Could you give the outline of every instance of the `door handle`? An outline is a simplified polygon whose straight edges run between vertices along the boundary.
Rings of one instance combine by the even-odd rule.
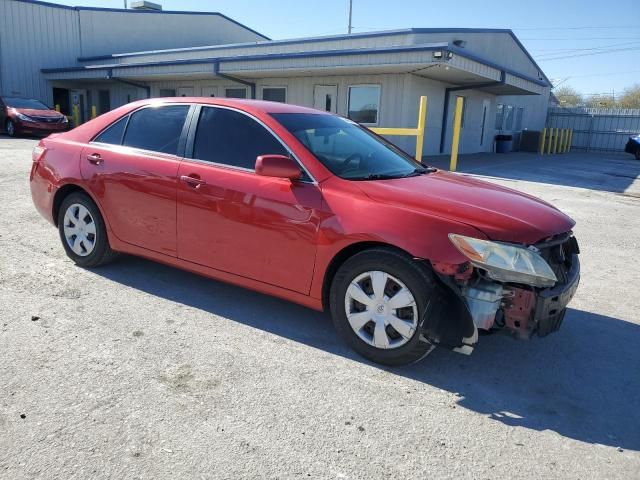
[[[181,181],[185,182],[186,183],[190,186],[194,188],[198,188],[202,185],[206,184],[206,182],[200,178],[196,176],[186,175],[184,175],[180,177]]]
[[[97,165],[103,162],[103,160],[100,155],[101,154],[94,153],[92,154],[87,155],[87,160],[91,163]]]

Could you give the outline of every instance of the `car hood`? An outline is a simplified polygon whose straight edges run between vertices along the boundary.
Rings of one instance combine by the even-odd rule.
[[[357,184],[365,194],[375,201],[394,205],[446,218],[475,227],[493,240],[518,243],[532,244],[551,236],[569,231],[576,224],[572,219],[548,203],[535,197],[504,187],[467,176],[443,171],[438,171],[430,174],[390,180],[362,181]]]
[[[24,108],[15,108],[11,107],[16,111],[22,114],[32,117],[37,117],[58,118],[64,115],[56,111],[52,110],[44,110]]]

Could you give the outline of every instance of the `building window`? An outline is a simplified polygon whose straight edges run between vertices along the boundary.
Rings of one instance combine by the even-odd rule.
[[[247,89],[244,87],[231,87],[225,89],[225,97],[228,98],[238,98],[243,99],[247,98]]]
[[[516,111],[515,124],[515,130],[517,131],[521,131],[522,129],[524,107],[518,107]]]
[[[175,97],[176,95],[176,90],[174,89],[160,89],[159,94],[160,97]]]
[[[504,116],[504,105],[502,104],[497,104],[496,109],[495,129],[498,130],[502,130],[503,128]]]
[[[262,92],[262,99],[264,100],[277,102],[286,103],[286,96],[287,92],[286,87],[263,87]]]
[[[505,124],[504,129],[508,131],[509,131],[513,130],[514,116],[514,108],[511,104],[506,106],[505,115]]]
[[[377,124],[379,119],[380,97],[380,91],[381,89],[379,85],[359,85],[355,86],[350,86],[348,92],[348,117],[356,122],[366,124]]]

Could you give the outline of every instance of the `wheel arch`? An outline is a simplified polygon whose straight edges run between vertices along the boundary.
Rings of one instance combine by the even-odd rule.
[[[60,207],[65,198],[71,194],[78,192],[87,195],[94,203],[96,205],[105,224],[108,234],[110,233],[108,221],[100,204],[88,190],[82,186],[75,183],[67,183],[58,188],[54,196],[52,206],[52,218],[56,227],[58,224],[58,216]]]
[[[414,258],[410,253],[398,247],[388,243],[375,241],[360,241],[348,245],[334,255],[327,267],[324,273],[322,288],[322,302],[323,310],[329,311],[329,300],[331,285],[336,274],[341,265],[352,256],[363,251],[375,248],[382,248],[401,253],[409,257]]]
[[[350,244],[334,255],[325,272],[322,288],[322,306],[325,311],[330,310],[330,291],[332,282],[340,266],[355,254],[375,248],[381,248],[403,254],[408,258],[413,259],[423,267],[431,272],[439,288],[436,300],[437,307],[432,310],[432,315],[423,326],[423,332],[433,343],[449,349],[464,351],[464,346],[472,347],[477,341],[477,331],[465,302],[458,291],[442,279],[438,273],[434,271],[429,260],[417,257],[399,247],[388,243],[372,241],[364,241]]]

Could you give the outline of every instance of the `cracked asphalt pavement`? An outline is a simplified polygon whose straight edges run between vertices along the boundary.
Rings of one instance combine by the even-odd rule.
[[[76,267],[65,255],[55,229],[37,214],[30,199],[28,177],[34,140],[0,138],[0,479],[11,479],[342,478],[495,478],[630,479],[640,476],[640,272],[638,265],[640,226],[640,164],[630,157],[578,154],[538,158],[530,154],[462,158],[461,169],[550,200],[578,221],[575,233],[582,248],[582,282],[561,330],[550,337],[523,342],[502,336],[483,337],[470,357],[438,349],[419,364],[397,369],[382,368],[359,359],[338,340],[328,315],[141,259],[126,256],[110,266],[91,271]]]

